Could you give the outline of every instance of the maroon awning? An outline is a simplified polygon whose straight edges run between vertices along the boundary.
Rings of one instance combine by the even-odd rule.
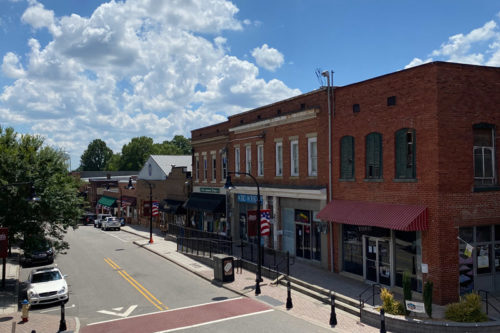
[[[121,203],[122,207],[131,206],[136,206],[136,198],[134,197],[122,196],[121,199]]]
[[[409,205],[343,200],[333,200],[318,213],[316,217],[322,220],[336,223],[378,227],[404,231],[416,231],[428,229],[428,210],[426,206],[420,205]]]

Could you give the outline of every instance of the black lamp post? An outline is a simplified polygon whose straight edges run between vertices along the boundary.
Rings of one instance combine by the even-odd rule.
[[[228,191],[234,188],[232,184],[230,174],[242,175],[246,175],[250,177],[254,182],[257,188],[257,220],[258,250],[257,271],[256,276],[256,280],[255,295],[259,295],[261,293],[260,284],[263,280],[262,279],[261,271],[262,265],[262,257],[261,234],[261,215],[260,192],[260,188],[259,184],[254,176],[249,173],[245,172],[234,172],[228,171],[226,181],[225,187]]]
[[[150,210],[150,238],[149,243],[151,244],[153,243],[152,230],[152,219],[153,209],[152,192],[153,184],[152,184],[146,180],[144,180],[148,185],[149,186]]]

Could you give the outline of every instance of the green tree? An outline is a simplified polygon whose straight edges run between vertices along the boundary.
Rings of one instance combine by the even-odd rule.
[[[0,226],[9,228],[9,238],[11,242],[21,239],[27,240],[49,238],[57,250],[66,249],[68,245],[64,240],[64,235],[69,227],[76,227],[78,220],[82,214],[83,198],[79,196],[77,180],[68,174],[65,162],[65,155],[63,151],[44,146],[43,138],[31,135],[19,135],[11,128],[4,129],[0,127]],[[37,201],[28,200],[36,195],[41,200]]]
[[[95,139],[89,144],[87,148],[84,152],[81,157],[81,165],[83,171],[103,171],[106,167],[113,154],[112,149],[108,148],[105,142],[99,139]]]
[[[149,156],[154,153],[153,139],[144,136],[134,138],[127,144],[122,147],[122,152],[120,162],[120,170],[125,171],[133,171],[140,170],[143,166]]]
[[[178,155],[191,155],[191,143],[190,139],[188,139],[181,135],[175,135],[173,139],[171,141],[172,144],[178,148]]]
[[[108,171],[116,171],[120,170],[121,154],[113,154],[111,158],[109,160],[105,168],[107,172]]]

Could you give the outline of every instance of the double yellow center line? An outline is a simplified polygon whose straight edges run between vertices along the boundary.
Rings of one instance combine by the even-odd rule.
[[[162,311],[169,308],[166,306],[149,292],[148,290],[132,277],[124,270],[113,261],[109,258],[104,258],[104,261],[116,271],[128,282],[140,293],[151,303],[157,308]]]

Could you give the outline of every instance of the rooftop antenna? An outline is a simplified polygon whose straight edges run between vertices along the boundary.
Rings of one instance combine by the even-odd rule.
[[[320,69],[322,68],[316,68],[315,73],[315,74],[320,85],[320,87],[324,87],[325,85],[325,76],[322,74],[325,72]]]

